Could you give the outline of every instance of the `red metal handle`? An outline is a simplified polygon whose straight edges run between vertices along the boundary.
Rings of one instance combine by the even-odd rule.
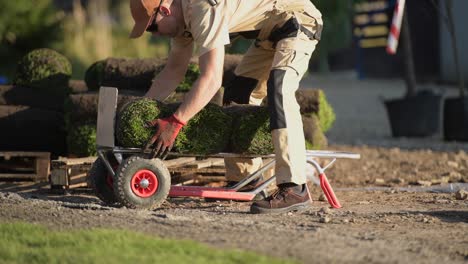
[[[330,205],[334,208],[340,208],[342,207],[335,194],[330,184],[329,183],[327,178],[325,174],[323,173],[322,172],[319,176],[320,180],[320,185]]]

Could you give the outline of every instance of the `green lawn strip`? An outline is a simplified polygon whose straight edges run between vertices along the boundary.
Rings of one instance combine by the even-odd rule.
[[[72,231],[54,231],[42,226],[24,223],[1,223],[0,228],[0,263],[127,263],[135,263],[135,261],[148,261],[152,263],[256,263],[295,263],[290,261],[276,259],[240,250],[224,250],[218,249],[192,241],[184,240],[175,240],[155,238],[138,233],[124,230],[96,229]]]

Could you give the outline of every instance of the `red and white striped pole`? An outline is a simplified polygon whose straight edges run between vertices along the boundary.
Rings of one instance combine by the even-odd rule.
[[[387,45],[387,53],[391,54],[392,55],[396,54],[397,49],[399,41],[400,34],[402,22],[405,6],[405,0],[396,0],[395,8],[389,35]]]

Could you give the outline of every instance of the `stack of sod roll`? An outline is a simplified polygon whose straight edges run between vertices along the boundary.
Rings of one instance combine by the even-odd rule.
[[[28,53],[18,62],[13,84],[0,86],[0,126],[2,130],[0,140],[0,150],[11,151],[45,151],[50,152],[54,155],[66,155],[66,145],[65,141],[66,133],[64,126],[63,102],[70,92],[69,81],[71,74],[71,65],[67,58],[52,49],[38,49]]]

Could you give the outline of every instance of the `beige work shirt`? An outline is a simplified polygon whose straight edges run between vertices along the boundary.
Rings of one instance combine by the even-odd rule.
[[[229,33],[233,33],[257,30],[261,29],[268,19],[270,14],[274,10],[286,10],[290,1],[299,2],[296,0],[218,0],[218,5],[212,7],[207,0],[182,0],[182,8],[186,29],[184,36],[173,38],[171,42],[172,49],[177,50],[185,47],[193,42],[196,44],[198,57],[215,48],[221,47],[230,43]],[[312,7],[312,12],[316,17],[321,18],[320,12],[311,4],[309,0],[302,0]]]

